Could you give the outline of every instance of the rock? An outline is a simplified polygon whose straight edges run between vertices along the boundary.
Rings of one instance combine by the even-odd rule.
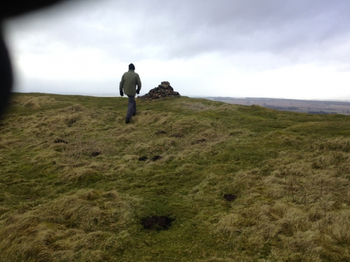
[[[166,88],[170,86],[170,83],[167,81],[163,81],[162,83],[161,81],[161,87],[162,85],[165,89]]]
[[[152,89],[145,95],[144,96],[140,96],[141,99],[146,99],[150,100],[168,97],[180,97],[180,95],[177,91],[176,93],[168,81],[163,81],[159,86]]]

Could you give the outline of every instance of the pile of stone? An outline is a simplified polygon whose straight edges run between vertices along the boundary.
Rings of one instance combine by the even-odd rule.
[[[167,97],[180,97],[180,94],[177,92],[175,92],[168,81],[163,81],[159,86],[152,89],[145,95],[144,96],[140,96],[140,98],[145,99],[151,100],[156,99]]]

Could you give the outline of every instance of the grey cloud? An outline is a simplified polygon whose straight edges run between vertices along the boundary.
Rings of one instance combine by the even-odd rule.
[[[348,15],[350,8],[350,2],[343,0],[330,1],[326,0],[252,0],[248,1],[232,0],[175,0],[171,1],[153,0],[146,1],[138,0],[123,0],[119,1],[99,1],[98,5],[92,1],[65,9],[60,13],[44,12],[42,17],[32,17],[27,25],[15,20],[10,27],[22,27],[22,33],[33,35],[41,33],[47,37],[45,42],[41,43],[43,49],[50,42],[61,42],[73,48],[90,47],[102,48],[113,57],[123,60],[154,58],[163,59],[188,58],[207,53],[216,52],[225,56],[244,52],[251,53],[266,53],[284,57],[281,61],[297,61],[305,59],[326,61],[330,59],[342,61],[343,55],[333,51],[337,46],[348,39],[350,19]]]
[[[145,24],[153,29],[153,33],[146,35],[144,28],[137,28],[135,35],[141,34],[146,43],[150,41],[154,44],[165,47],[167,58],[180,57],[186,58],[208,52],[220,52],[224,55],[245,52],[251,52],[255,53],[266,52],[271,54],[288,56],[293,61],[300,55],[315,53],[317,60],[320,50],[327,53],[330,45],[334,46],[345,41],[349,35],[348,27],[350,23],[349,13],[350,3],[346,1],[279,1],[275,0],[265,1],[245,1],[220,0],[216,1],[174,1],[156,15],[158,24],[153,24],[152,16],[142,18]],[[174,2],[179,5],[174,9]],[[155,44],[153,39],[159,39]]]

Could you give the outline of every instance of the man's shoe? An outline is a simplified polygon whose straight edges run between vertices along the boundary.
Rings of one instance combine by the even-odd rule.
[[[125,122],[126,124],[130,123],[130,118],[126,118]]]

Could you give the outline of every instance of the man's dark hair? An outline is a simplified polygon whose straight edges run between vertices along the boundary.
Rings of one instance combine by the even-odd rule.
[[[135,67],[133,63],[129,64],[129,70],[135,70]]]

